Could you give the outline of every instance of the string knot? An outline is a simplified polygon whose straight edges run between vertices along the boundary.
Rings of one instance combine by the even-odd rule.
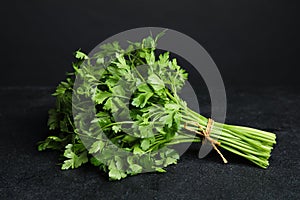
[[[217,152],[221,157],[224,163],[228,163],[228,162],[219,150],[216,145],[220,146],[220,142],[217,141],[210,137],[210,134],[213,126],[214,120],[210,118],[209,117],[206,128],[204,130],[199,123],[193,123],[202,131],[196,131],[187,127],[187,123],[185,123],[184,128],[188,130],[196,133],[204,137],[204,141],[203,139],[202,143],[206,143],[204,142],[208,141],[210,142],[212,146]]]

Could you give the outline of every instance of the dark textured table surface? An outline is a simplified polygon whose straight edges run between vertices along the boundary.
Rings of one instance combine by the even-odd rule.
[[[248,161],[223,151],[230,164],[224,165],[216,153],[212,151],[205,159],[197,159],[199,145],[192,145],[188,151],[182,156],[178,164],[167,168],[168,173],[150,173],[129,177],[121,181],[109,182],[106,175],[89,165],[73,170],[62,171],[58,165],[58,154],[52,151],[38,152],[36,146],[36,142],[45,138],[47,134],[47,110],[54,105],[54,100],[50,95],[54,88],[14,88],[0,88],[0,125],[1,129],[0,152],[1,163],[0,168],[0,199],[64,199],[68,198],[87,199],[211,199],[253,199],[300,199],[299,183],[300,165],[299,161],[300,115],[300,95],[299,88],[285,87],[276,87],[252,88],[246,87],[232,88],[227,90],[228,105],[226,122],[230,123],[250,126],[275,132],[277,136],[277,144],[270,159],[270,167],[265,170],[252,165]],[[203,102],[209,101],[208,97],[203,97]]]

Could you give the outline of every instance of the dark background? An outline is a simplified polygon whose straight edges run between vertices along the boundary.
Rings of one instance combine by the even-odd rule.
[[[55,86],[60,80],[64,79],[65,72],[71,70],[72,52],[80,48],[87,53],[100,42],[112,35],[128,29],[147,26],[153,26],[164,27],[177,30],[190,36],[199,42],[209,53],[219,68],[223,77],[226,86],[235,85],[292,85],[299,84],[298,72],[299,32],[299,9],[297,1],[271,0],[223,1],[214,0],[204,1],[185,0],[181,1],[163,1],[159,0],[143,1],[132,0],[128,1],[90,1],[66,0],[62,1],[52,0],[30,0],[26,1],[12,0],[1,4],[1,54],[2,60],[0,78],[0,86]]]
[[[0,199],[171,199],[300,199],[300,169],[299,154],[300,126],[299,122],[300,86],[298,58],[299,48],[299,1],[275,0],[223,1],[211,0],[207,1],[185,0],[180,1],[144,0],[117,1],[113,0],[84,1],[72,0],[12,0],[1,2],[0,10],[0,53],[1,57],[0,80]],[[87,53],[100,42],[113,35],[125,30],[145,26],[155,26],[173,29],[189,35],[200,43],[209,53],[219,68],[226,86],[227,102],[227,112],[226,123],[243,125],[258,128],[276,133],[277,142],[271,156],[269,168],[265,170],[258,168],[245,159],[222,150],[223,155],[230,161],[227,165],[222,164],[220,157],[213,151],[204,159],[197,159],[199,144],[194,144],[181,158],[177,165],[169,166],[164,174],[155,173],[143,174],[127,178],[121,181],[109,182],[107,175],[89,164],[74,170],[62,171],[58,165],[58,153],[53,151],[37,152],[36,143],[50,134],[47,128],[47,111],[55,105],[55,100],[51,95],[59,81],[64,80],[66,71],[71,71],[72,53],[81,47]],[[203,85],[197,85],[201,112],[209,116],[210,108],[210,99]]]

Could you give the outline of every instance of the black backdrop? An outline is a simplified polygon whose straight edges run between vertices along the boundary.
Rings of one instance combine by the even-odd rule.
[[[299,49],[299,8],[296,1],[289,0],[239,0],[233,1],[201,0],[147,0],[95,0],[91,1],[65,0],[11,0],[0,3],[0,53],[1,57],[0,72],[0,161],[0,199],[142,199],[228,199],[300,199],[299,186],[299,165],[300,114],[298,110],[300,106],[298,53]],[[50,97],[55,85],[65,78],[65,72],[71,70],[72,52],[80,48],[87,52],[106,38],[125,30],[145,26],[156,26],[174,29],[190,36],[198,41],[209,53],[219,68],[226,86],[227,100],[227,111],[226,123],[244,125],[274,132],[277,136],[277,143],[270,159],[270,166],[266,171],[252,165],[246,160],[222,150],[223,155],[229,160],[229,165],[223,165],[217,153],[213,151],[203,160],[196,159],[200,147],[196,143],[183,155],[177,165],[170,166],[164,174],[152,173],[135,176],[116,182],[109,182],[106,175],[90,165],[86,165],[76,170],[60,170],[58,154],[51,151],[37,152],[36,143],[50,134],[47,128],[47,112],[55,103],[55,99]],[[199,91],[199,100],[201,107],[201,113],[208,117],[210,108],[208,95]],[[200,89],[198,80],[194,79],[193,83]]]
[[[142,1],[133,0],[125,1],[108,0],[104,1],[52,0],[12,0],[1,4],[1,63],[0,86],[53,86],[63,79],[65,72],[71,70],[72,52],[80,48],[88,52],[101,41],[114,34],[132,28],[147,26],[156,26],[170,28],[185,33],[198,41],[209,53],[216,63],[223,77],[226,86],[231,85],[294,85],[299,84],[298,77],[298,55],[299,43],[298,34],[299,18],[297,1],[273,0],[225,1],[212,0],[204,1],[185,0],[181,1],[164,1],[160,0]]]

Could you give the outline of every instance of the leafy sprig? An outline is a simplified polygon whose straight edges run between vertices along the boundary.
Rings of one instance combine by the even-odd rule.
[[[203,138],[186,130],[202,131],[206,128],[207,122],[206,118],[188,108],[187,104],[178,95],[188,76],[185,70],[179,66],[176,59],[171,59],[168,52],[157,55],[156,44],[158,40],[163,34],[159,34],[156,38],[150,36],[139,42],[129,42],[127,49],[122,49],[117,42],[102,45],[99,51],[89,57],[79,50],[74,54],[77,61],[73,64],[74,72],[68,74],[67,79],[58,85],[53,95],[56,99],[56,106],[49,111],[48,125],[53,134],[38,144],[38,150],[53,149],[61,151],[65,159],[62,165],[62,169],[71,169],[76,168],[88,162],[107,172],[111,180],[118,180],[127,176],[149,171],[165,172],[164,168],[171,164],[176,164],[179,157],[178,152],[174,149],[174,145],[187,142],[200,142]],[[268,159],[276,137],[271,133],[243,127],[220,124],[216,122],[211,132],[211,137],[219,141],[221,147],[248,159],[258,165],[264,168],[268,167]],[[94,106],[84,107],[92,102]],[[199,125],[193,125],[194,121]],[[79,103],[75,104],[74,100]]]

